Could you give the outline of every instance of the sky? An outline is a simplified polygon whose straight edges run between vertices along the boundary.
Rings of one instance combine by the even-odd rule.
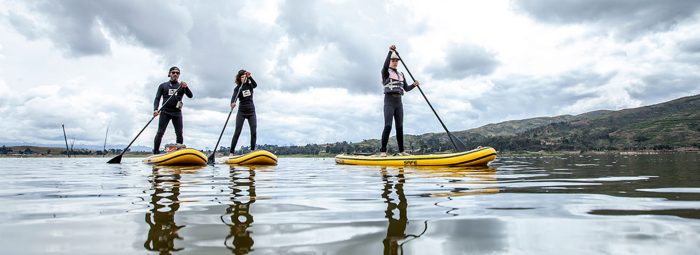
[[[615,0],[417,1],[334,0],[324,1],[183,1],[89,0],[37,1],[0,0],[0,144],[13,143],[63,144],[61,124],[65,124],[67,136],[77,144],[102,145],[108,128],[107,144],[127,145],[150,119],[157,86],[167,80],[168,67],[178,66],[195,97],[184,99],[184,141],[190,148],[213,149],[230,109],[229,103],[234,86],[233,77],[239,69],[249,70],[259,85],[254,94],[258,123],[258,144],[299,145],[380,138],[383,127],[383,98],[380,71],[390,45],[395,44],[403,60],[449,129],[455,131],[511,120],[639,107],[700,93],[700,1]],[[403,95],[405,134],[442,133],[442,127],[417,89]],[[156,119],[133,144],[151,147],[157,127]],[[229,146],[233,131],[234,112],[220,145]],[[249,144],[249,130],[245,124],[238,146]],[[176,140],[171,124],[163,139],[163,144]],[[401,64],[399,70],[409,75]]]

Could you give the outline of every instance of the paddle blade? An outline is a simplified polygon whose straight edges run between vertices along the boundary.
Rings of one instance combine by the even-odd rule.
[[[449,136],[454,145],[457,152],[460,152],[467,151],[467,147],[461,139],[451,133],[448,133]]]
[[[122,154],[119,155],[113,158],[106,163],[110,164],[118,164],[120,163],[122,158]]]
[[[208,158],[207,164],[210,165],[214,165],[215,163],[215,152],[211,154]]]

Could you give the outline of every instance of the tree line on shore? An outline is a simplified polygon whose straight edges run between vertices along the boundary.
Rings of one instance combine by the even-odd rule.
[[[2,145],[0,148],[0,155],[39,155],[43,156],[62,155],[110,155],[119,154],[123,151],[121,149],[93,150],[81,149],[70,150],[70,152],[62,148],[52,147],[26,146],[9,146]]]

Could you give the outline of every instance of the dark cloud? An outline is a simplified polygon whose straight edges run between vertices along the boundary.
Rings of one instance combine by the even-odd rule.
[[[695,16],[700,8],[700,1],[692,0],[661,1],[653,0],[620,0],[616,1],[602,0],[570,0],[566,1],[554,0],[523,0],[521,1],[513,1],[515,8],[527,14],[539,21],[556,24],[581,24],[588,23],[600,26],[603,30],[611,32],[621,39],[632,40],[646,33],[664,31],[671,29],[678,24]]]
[[[396,44],[400,47],[409,43],[403,40],[407,35],[415,33],[421,26],[415,27],[409,26],[409,21],[405,15],[387,15],[387,13],[399,13],[405,10],[376,1],[350,1],[339,3],[332,3],[320,1],[290,1],[283,4],[278,23],[282,26],[290,40],[289,48],[281,55],[280,64],[276,74],[283,77],[296,67],[289,61],[292,56],[325,46],[328,54],[321,56],[318,64],[321,68],[310,77],[299,79],[291,79],[284,85],[286,89],[303,89],[311,86],[328,87],[343,87],[355,92],[374,93],[380,90],[381,77],[380,72],[389,44]]]
[[[697,70],[700,66],[700,37],[692,37],[687,39],[680,41],[675,45],[675,47],[672,58],[674,62],[681,64],[683,68],[680,68],[681,71],[676,71],[670,70],[666,73],[673,76],[678,75],[683,79],[695,73],[691,70]],[[689,83],[694,84],[698,84],[698,82],[689,81]],[[666,65],[666,69],[672,69],[669,67],[673,65]],[[667,79],[673,79],[673,77],[667,77]],[[700,87],[700,86],[695,85],[695,87]]]
[[[700,38],[691,38],[693,39],[688,39],[679,43],[679,48],[681,52],[679,53],[684,54],[700,54]]]
[[[472,76],[485,75],[491,74],[497,67],[499,63],[494,55],[494,54],[479,46],[466,44],[455,45],[449,46],[446,53],[445,62],[431,65],[427,71],[431,73],[436,79],[456,79],[458,80]]]
[[[54,5],[56,6],[44,6],[51,11],[47,12],[51,25],[57,28],[48,32],[55,35],[56,43],[67,49],[70,54],[77,56],[105,54],[109,52],[109,43],[100,30],[99,22],[91,15],[76,15],[80,10],[74,11],[68,6]],[[72,16],[71,19],[59,18],[62,16]],[[51,3],[58,3],[56,2],[48,2]]]
[[[661,72],[648,75],[642,78],[643,83],[629,90],[630,95],[645,102],[644,104],[650,104],[657,103],[691,95],[691,94],[700,93],[700,75],[692,73]]]
[[[239,69],[245,69],[251,71],[254,77],[261,87],[269,87],[274,85],[271,77],[267,76],[268,68],[266,64],[275,57],[274,47],[282,33],[276,28],[263,26],[252,19],[254,14],[242,15],[237,14],[244,4],[236,2],[227,3],[222,5],[209,5],[205,3],[197,4],[189,8],[194,21],[191,30],[187,32],[189,46],[179,48],[175,51],[164,51],[160,53],[169,56],[172,62],[180,62],[188,75],[183,75],[183,80],[195,78],[197,82],[196,86],[199,97],[230,98],[234,85],[234,76]]]
[[[40,33],[36,27],[33,21],[28,17],[13,12],[7,13],[7,21],[9,21],[10,25],[15,28],[18,32],[27,38],[32,40],[38,38]]]
[[[42,14],[47,27],[43,28],[52,41],[60,47],[67,50],[70,55],[76,56],[97,55],[110,53],[110,48],[106,33],[120,40],[132,41],[150,48],[165,48],[184,39],[182,35],[186,32],[188,16],[176,6],[155,2],[145,2],[133,0],[121,1],[113,0],[99,1],[73,0],[65,1],[45,1],[39,2],[29,7]],[[26,35],[28,30],[20,23],[14,22],[16,28]]]
[[[604,86],[614,77],[616,73],[604,74],[581,72],[571,72],[554,77],[508,77],[504,79],[494,81],[495,86],[481,97],[472,101],[475,108],[479,110],[482,119],[488,119],[492,122],[498,122],[511,119],[526,118],[534,116],[549,116],[557,113],[561,109],[575,104],[577,101],[602,96],[595,92],[590,92],[597,88]],[[494,119],[492,117],[503,118],[507,115],[506,119]],[[601,109],[605,109],[610,106],[601,106]]]

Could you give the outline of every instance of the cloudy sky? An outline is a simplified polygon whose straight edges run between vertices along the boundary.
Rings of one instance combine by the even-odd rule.
[[[235,71],[242,69],[250,70],[258,82],[255,99],[258,116],[258,144],[298,145],[379,138],[383,127],[381,78],[380,71],[389,45],[394,43],[449,129],[457,131],[514,119],[582,113],[602,109],[614,110],[652,104],[700,93],[700,1],[612,0],[434,1],[158,1],[98,0],[28,1],[0,0],[0,143],[63,144],[61,123],[76,144],[101,145],[109,126],[108,144],[127,144],[150,118],[157,85],[167,80],[167,69],[175,64],[182,69],[181,79],[189,83],[195,97],[184,101],[185,144],[200,149],[213,148],[228,113]],[[413,135],[443,130],[417,89],[404,95],[405,132]],[[134,144],[151,147],[157,123],[152,123]],[[230,124],[221,144],[228,145],[234,129]],[[175,141],[172,125],[164,136],[164,143]],[[246,124],[239,146],[250,143]]]

